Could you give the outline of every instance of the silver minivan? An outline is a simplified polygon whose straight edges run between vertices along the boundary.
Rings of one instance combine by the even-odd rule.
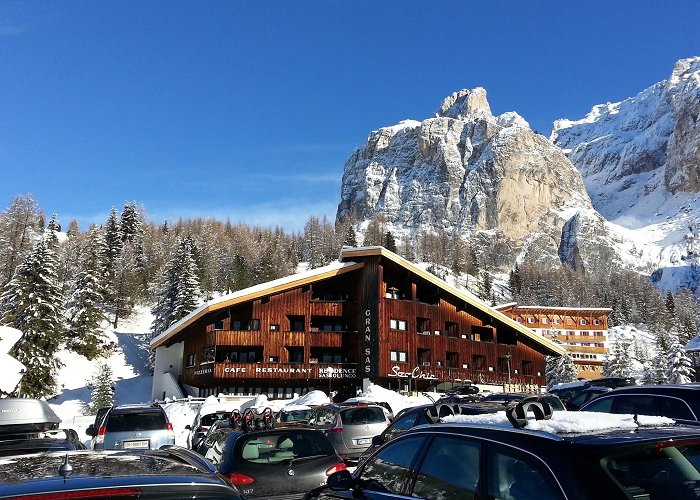
[[[383,407],[375,404],[355,404],[346,406],[341,404],[330,404],[320,406],[315,409],[308,422],[309,426],[320,430],[326,434],[341,458],[353,460],[359,458],[366,449],[371,446],[373,437],[380,434],[389,424],[389,420]]]
[[[149,449],[157,449],[164,445],[175,445],[175,436],[172,425],[169,421],[163,408],[158,405],[125,405],[113,407],[108,411],[94,437],[93,447],[97,450],[103,449],[114,450]]]

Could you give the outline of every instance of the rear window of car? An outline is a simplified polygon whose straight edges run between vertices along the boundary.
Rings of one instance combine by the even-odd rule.
[[[211,426],[214,422],[222,420],[227,420],[231,416],[231,412],[218,412],[205,415],[201,418],[201,426]]]
[[[280,422],[296,422],[308,420],[313,410],[309,409],[307,410],[302,410],[282,411],[279,418]]]
[[[135,431],[145,431],[166,429],[166,420],[164,412],[130,412],[128,413],[112,413],[107,417],[106,426],[106,432],[112,432]]]
[[[383,409],[379,407],[357,407],[353,408],[348,408],[341,411],[341,420],[343,425],[353,425],[379,423],[383,423],[386,422],[385,414]]]
[[[655,445],[635,448],[628,452],[606,456],[600,462],[605,472],[611,476],[618,487],[631,498],[672,498],[695,499],[700,498],[698,487],[700,483],[700,441],[695,440],[690,442],[663,443]]]
[[[293,459],[296,464],[301,459],[310,459],[327,457],[335,454],[335,450],[327,437],[319,432],[313,432],[298,432],[259,434],[244,437],[241,446],[241,456],[243,460],[254,463],[277,463]]]

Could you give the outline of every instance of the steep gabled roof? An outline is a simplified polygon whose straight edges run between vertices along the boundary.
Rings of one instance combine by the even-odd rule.
[[[336,261],[326,266],[310,270],[305,272],[292,275],[227,294],[204,304],[174,324],[150,342],[150,348],[154,349],[165,344],[170,339],[185,328],[208,313],[267,295],[284,291],[362,268],[365,264],[361,263]]]
[[[439,287],[454,296],[464,301],[482,312],[494,321],[506,325],[545,348],[549,354],[561,355],[567,352],[564,347],[553,342],[527,328],[493,307],[489,306],[472,295],[460,290],[431,274],[423,270],[411,262],[381,246],[374,246],[370,247],[343,247],[340,256],[340,260],[368,256],[375,256],[380,255],[394,262],[415,274]]]
[[[277,293],[359,269],[363,267],[364,263],[354,261],[352,257],[382,256],[401,266],[482,312],[489,323],[497,322],[509,327],[543,347],[547,354],[561,355],[567,352],[565,348],[535,333],[496,309],[489,306],[470,294],[456,288],[383,247],[373,246],[369,247],[342,247],[339,260],[326,266],[264,283],[228,294],[204,304],[171,326],[167,330],[151,341],[150,348],[154,349],[165,344],[178,333],[208,313],[267,295]]]

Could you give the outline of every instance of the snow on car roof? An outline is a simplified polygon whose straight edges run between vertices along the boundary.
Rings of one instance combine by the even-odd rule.
[[[578,412],[561,411],[553,413],[551,419],[545,420],[537,420],[528,417],[526,429],[541,431],[557,434],[569,434],[618,430],[633,430],[639,427],[651,427],[666,426],[675,424],[674,420],[666,417],[638,415],[636,423],[632,414],[613,414],[598,412]],[[496,425],[511,428],[513,427],[507,418],[504,410],[492,414],[472,415],[453,415],[443,417],[440,421],[450,423],[456,422],[460,423]]]

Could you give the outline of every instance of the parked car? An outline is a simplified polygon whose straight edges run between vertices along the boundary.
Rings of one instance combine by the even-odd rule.
[[[175,445],[175,436],[172,425],[168,420],[166,413],[160,405],[154,405],[127,405],[111,407],[106,413],[96,433],[94,428],[86,430],[87,434],[94,436],[93,449],[99,450],[104,449],[112,450],[147,449],[157,449],[164,445]]]
[[[700,425],[700,384],[686,384],[682,385],[649,385],[621,387],[599,396],[580,407],[580,411],[588,411],[621,414],[656,415],[672,418],[680,422],[693,425]]]
[[[373,404],[344,405],[340,404],[328,404],[319,406],[315,409],[308,422],[310,427],[320,430],[327,435],[336,450],[343,459],[358,459],[371,444],[373,437],[381,433],[390,423],[383,407]]]
[[[362,463],[380,446],[410,429],[418,425],[439,423],[441,418],[455,414],[466,415],[478,415],[503,411],[503,405],[492,403],[455,404],[453,405],[438,403],[429,404],[406,408],[400,412],[391,424],[380,434],[373,437],[371,446],[362,454],[358,461],[358,465]]]
[[[238,408],[239,404],[227,403],[218,403],[212,404],[207,402],[200,407],[191,425],[186,425],[184,428],[190,431],[187,436],[187,446],[193,450],[197,449],[201,441],[205,436],[212,424],[217,421],[224,420],[228,420],[231,416],[233,410]]]
[[[612,389],[606,386],[591,386],[579,392],[571,398],[566,401],[562,401],[568,411],[573,411],[579,410],[584,404],[593,399],[612,390]]]
[[[346,466],[327,437],[315,429],[293,427],[243,433],[239,431],[221,432],[217,439],[208,449],[205,457],[217,465],[219,471],[241,490],[247,499],[256,498],[291,500],[295,498],[301,499],[306,492],[325,483],[328,476],[340,470],[345,470]]]
[[[450,500],[475,499],[542,500],[631,499],[697,499],[700,474],[700,431],[694,427],[667,425],[668,419],[652,417],[642,427],[630,417],[610,415],[601,420],[579,412],[550,412],[552,423],[547,422],[540,428],[561,429],[558,434],[541,430],[529,420],[526,428],[511,425],[504,415],[499,423],[492,417],[453,417],[461,419],[482,419],[482,423],[457,422],[415,427],[383,445],[352,473],[341,471],[330,476],[326,487],[309,492],[305,499],[351,499],[364,498],[384,500],[414,498]],[[580,427],[590,427],[594,420],[610,427],[581,433]],[[571,425],[581,419],[578,426]]]
[[[0,498],[13,500],[78,498],[83,499],[111,499],[116,498],[149,500],[219,499],[242,500],[240,492],[218,473],[213,465],[187,449],[179,447],[157,450],[123,451],[106,453],[98,451],[74,451],[55,453],[46,453],[0,458]]]
[[[72,429],[58,429],[60,419],[45,401],[26,398],[5,398],[0,400],[0,456],[36,453],[54,450],[74,450],[85,449],[77,433]]]
[[[445,391],[445,394],[450,395],[460,395],[464,396],[471,395],[475,395],[481,393],[478,387],[474,385],[461,385],[459,386],[455,386],[450,388]]]
[[[391,406],[388,402],[384,401],[379,401],[371,398],[363,397],[351,397],[342,402],[341,404],[346,405],[360,405],[373,404],[378,405],[384,408],[390,421],[394,419],[394,412]]]

